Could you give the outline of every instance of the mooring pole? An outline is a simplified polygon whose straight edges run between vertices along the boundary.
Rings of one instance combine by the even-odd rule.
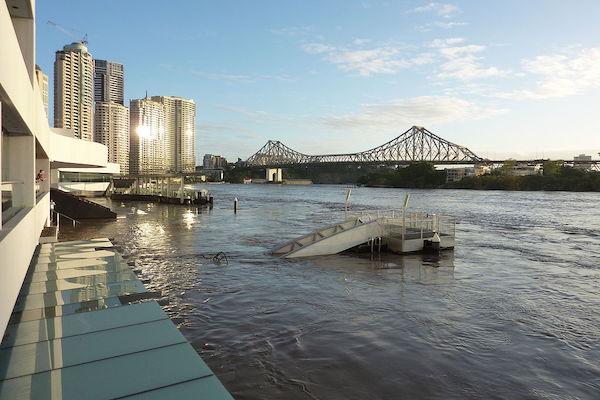
[[[183,195],[184,185],[184,178],[185,177],[181,176],[180,189],[180,203],[183,204],[184,194]]]
[[[346,193],[344,208],[345,212],[345,219],[347,219],[348,215],[349,201],[351,193],[351,188],[348,188],[347,192]]]
[[[238,199],[236,196],[234,199],[234,213],[237,213],[238,205]]]

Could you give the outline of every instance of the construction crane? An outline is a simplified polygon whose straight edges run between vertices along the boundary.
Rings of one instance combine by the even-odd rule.
[[[79,39],[78,35],[72,32],[74,31],[78,32],[83,33],[79,31],[74,29],[68,29],[48,19],[47,24],[52,26],[56,28],[58,30],[66,35],[78,40],[79,42],[84,44],[87,45],[88,41],[88,36],[85,32],[83,38]]]

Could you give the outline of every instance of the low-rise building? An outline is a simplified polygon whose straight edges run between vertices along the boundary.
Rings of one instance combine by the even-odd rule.
[[[492,170],[492,167],[489,165],[482,164],[478,164],[474,166],[474,170],[475,176],[479,176],[483,175],[490,174]]]
[[[511,175],[516,176],[520,176],[537,175],[542,174],[543,170],[543,166],[540,164],[530,164],[521,163],[514,165],[511,171]]]
[[[476,175],[476,169],[473,167],[463,167],[459,168],[446,168],[446,182],[454,182],[459,181],[466,177],[471,177]]]
[[[587,170],[591,169],[592,165],[591,160],[592,162],[592,156],[589,156],[584,154],[580,154],[580,155],[574,157],[574,168],[580,169]]]

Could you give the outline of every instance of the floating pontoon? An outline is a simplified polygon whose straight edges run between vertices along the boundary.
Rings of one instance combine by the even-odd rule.
[[[276,248],[272,253],[285,258],[293,258],[336,254],[348,250],[366,246],[372,251],[380,251],[384,249],[397,253],[409,253],[423,251],[436,251],[453,248],[455,241],[455,220],[450,217],[420,212],[409,212],[404,209],[399,211],[394,210],[351,213],[347,213],[344,221],[320,229],[290,241]]]

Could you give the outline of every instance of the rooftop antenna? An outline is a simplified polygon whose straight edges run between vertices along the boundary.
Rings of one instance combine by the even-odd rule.
[[[145,94],[145,99],[148,99],[148,92],[146,89]]]

